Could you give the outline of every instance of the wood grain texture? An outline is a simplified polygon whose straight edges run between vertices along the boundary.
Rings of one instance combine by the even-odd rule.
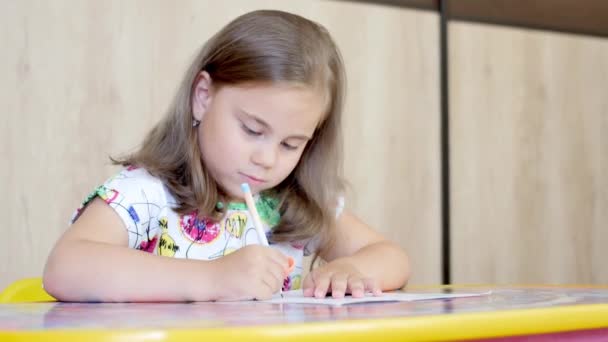
[[[450,65],[450,108],[451,138],[453,282],[458,283],[608,283],[608,269],[605,265],[608,255],[608,137],[608,41],[597,38],[453,22],[449,27]]]
[[[346,114],[346,173],[358,197],[347,198],[348,206],[372,225],[407,248],[414,257],[415,282],[439,282],[438,152],[437,18],[433,13],[382,6],[325,1],[233,1],[220,4],[214,1],[180,1],[179,5],[168,1],[63,1],[48,2],[30,1],[4,2],[0,14],[0,40],[4,47],[0,59],[0,103],[3,109],[0,124],[0,149],[5,166],[0,169],[0,185],[4,195],[0,202],[0,214],[5,247],[0,250],[0,289],[18,278],[40,275],[47,255],[55,241],[65,229],[72,212],[92,189],[117,170],[109,164],[108,156],[123,153],[138,145],[147,131],[163,114],[188,63],[202,43],[231,19],[250,10],[265,8],[283,9],[306,16],[325,25],[341,47],[347,65],[350,91]]]

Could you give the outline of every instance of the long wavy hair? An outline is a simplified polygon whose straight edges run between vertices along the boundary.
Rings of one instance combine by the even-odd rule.
[[[267,192],[279,200],[280,223],[274,228],[271,240],[275,242],[304,241],[316,236],[319,240],[319,252],[331,247],[330,231],[334,228],[337,197],[343,194],[345,185],[342,176],[342,141],[341,120],[344,97],[345,78],[343,62],[339,50],[325,27],[300,16],[280,11],[262,10],[248,13],[234,19],[206,42],[187,71],[165,117],[147,135],[141,146],[134,153],[112,160],[115,164],[140,166],[163,181],[179,203],[176,213],[185,214],[197,211],[202,216],[210,216],[220,219],[225,212],[215,206],[226,196],[208,172],[202,160],[198,144],[197,129],[193,129],[192,98],[194,84],[200,72],[207,71],[216,87],[258,82],[271,83],[287,82],[304,85],[320,90],[326,99],[326,111],[294,170],[283,182]]]

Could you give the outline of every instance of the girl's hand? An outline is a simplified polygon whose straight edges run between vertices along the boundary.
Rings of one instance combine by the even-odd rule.
[[[353,264],[345,259],[338,259],[322,266],[314,269],[308,274],[304,281],[303,286],[304,296],[311,297],[322,298],[326,296],[328,292],[331,292],[333,298],[343,298],[346,294],[350,294],[354,297],[363,297],[366,292],[370,292],[377,296],[383,294],[378,282],[374,279],[364,277]]]
[[[277,250],[272,248],[259,245],[248,245],[212,262],[217,266],[215,274],[218,278],[216,283],[218,287],[217,292],[217,300],[245,300],[254,299],[261,300],[268,299],[282,287],[284,279],[288,275],[287,271],[289,267],[288,257]]]

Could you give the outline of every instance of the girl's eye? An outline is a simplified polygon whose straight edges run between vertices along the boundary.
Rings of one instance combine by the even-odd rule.
[[[294,150],[298,149],[298,146],[294,146],[289,144],[285,142],[282,142],[281,144],[285,149],[290,150]]]
[[[244,131],[249,135],[254,136],[258,136],[262,135],[262,132],[259,132],[251,129],[247,126],[244,124],[241,125],[241,126]]]

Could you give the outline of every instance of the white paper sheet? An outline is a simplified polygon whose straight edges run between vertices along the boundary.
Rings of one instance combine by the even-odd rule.
[[[328,297],[324,298],[304,297],[302,290],[284,291],[282,297],[278,294],[274,295],[271,299],[262,302],[275,303],[284,303],[317,304],[338,306],[361,303],[387,302],[408,301],[455,298],[491,295],[491,291],[476,293],[458,293],[454,294],[444,293],[417,293],[395,292],[390,292],[384,293],[380,296],[374,296],[370,294],[360,298],[354,298],[348,295],[343,298],[336,298]]]

